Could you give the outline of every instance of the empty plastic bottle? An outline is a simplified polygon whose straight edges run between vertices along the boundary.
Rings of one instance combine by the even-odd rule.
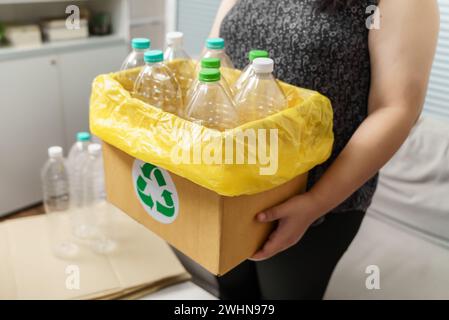
[[[194,74],[195,68],[193,61],[183,48],[183,33],[179,32],[169,32],[166,36],[167,48],[164,54],[164,60],[167,62],[171,62],[175,65],[171,69],[179,84],[182,92],[183,101],[185,101],[188,91],[191,86]]]
[[[94,205],[98,202],[103,202],[106,198],[104,180],[103,163],[101,149],[101,144],[94,143],[89,145],[88,150],[88,157],[85,164],[84,169],[84,188],[85,194],[84,194],[86,206]]]
[[[145,66],[140,73],[136,81],[133,92],[133,96],[153,106],[180,116],[183,116],[183,109],[182,96],[179,84],[171,71],[163,62],[163,52],[159,50],[146,51],[144,57],[146,65]]]
[[[201,61],[201,65],[202,69],[220,69],[221,65],[221,62],[219,58],[203,58]],[[231,98],[233,97],[233,93],[230,88],[229,84],[227,82],[224,77],[221,77],[220,82],[220,83],[225,91]],[[192,96],[200,82],[198,78],[199,74],[198,75],[193,83],[188,93],[188,98],[187,102],[189,102]]]
[[[231,60],[225,51],[225,43],[224,39],[220,38],[210,38],[206,40],[206,48],[204,53],[200,60],[200,61],[204,58],[219,58],[221,62],[221,66],[220,71],[222,75],[230,85],[230,69],[234,69],[234,66]],[[200,72],[201,68],[201,64],[199,63],[196,69],[196,75]]]
[[[108,231],[110,220],[109,213],[107,209],[103,163],[103,162],[100,144],[93,143],[88,146],[88,157],[85,164],[83,176],[84,176],[84,194],[86,217],[85,225],[88,230],[92,230],[91,238],[92,238],[91,244],[93,249],[100,253],[107,253],[112,251],[115,247],[115,242],[110,239],[110,235]]]
[[[274,63],[272,59],[268,58],[256,58],[253,62],[254,73],[248,80],[240,92],[236,95],[235,100],[237,110],[241,123],[244,123],[263,118],[281,111],[287,108],[287,100],[282,90],[272,74],[274,67]]]
[[[77,218],[75,224],[75,235],[81,239],[92,239],[97,236],[98,232],[96,214],[96,206],[105,200],[104,177],[101,159],[101,145],[97,144],[90,144],[88,147],[87,156],[83,164],[81,173],[82,179],[83,203],[82,208],[77,211]]]
[[[243,87],[245,83],[246,83],[250,76],[254,74],[254,71],[252,67],[252,62],[257,58],[267,58],[269,57],[269,53],[267,51],[263,50],[251,50],[248,55],[249,60],[250,62],[244,69],[241,74],[241,75],[234,85],[234,90],[235,92],[239,92]]]
[[[239,123],[239,119],[233,102],[220,83],[221,75],[219,69],[201,69],[199,76],[199,84],[196,89],[187,108],[186,113],[187,119],[200,124],[206,127],[222,131],[236,127]]]
[[[83,206],[83,197],[82,174],[82,170],[88,155],[88,147],[91,142],[91,135],[87,132],[79,132],[76,136],[77,141],[73,145],[70,150],[67,161],[67,165],[69,174],[70,186],[70,196],[71,208],[74,209],[79,208]]]
[[[224,39],[220,38],[210,38],[206,40],[206,50],[201,59],[206,58],[219,58],[221,61],[221,66],[227,68],[234,68],[234,66],[228,55],[225,52],[225,43]]]
[[[44,206],[47,211],[63,211],[69,209],[69,180],[66,167],[63,156],[63,148],[56,146],[48,148],[48,154],[49,158],[42,171],[42,178],[44,194]]]
[[[144,38],[133,38],[131,42],[132,50],[126,58],[121,67],[120,71],[128,70],[145,66],[144,57],[144,53],[149,50],[151,43],[150,39]],[[127,90],[132,90],[136,79],[139,73],[137,72],[122,74],[119,80],[124,86]]]
[[[120,70],[125,70],[134,68],[144,66],[144,53],[150,48],[151,42],[148,38],[133,38],[131,42],[132,50],[123,63]]]
[[[69,211],[68,211],[70,202],[69,191],[69,179],[63,156],[63,148],[56,146],[48,148],[48,154],[49,158],[42,170],[41,175],[43,190],[44,205],[47,215],[48,227],[52,249],[55,255],[62,258],[72,258],[78,254],[79,248],[77,244],[71,239]]]

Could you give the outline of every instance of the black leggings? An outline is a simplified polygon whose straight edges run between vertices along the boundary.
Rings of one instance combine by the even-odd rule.
[[[337,263],[352,241],[358,231],[365,213],[361,210],[341,213],[329,213],[322,223],[311,226],[300,241],[293,247],[268,260],[260,262],[246,261],[221,277],[217,277],[174,248],[175,253],[192,276],[194,282],[213,294],[223,299],[322,299],[331,275]]]
[[[255,263],[260,292],[262,299],[322,299],[334,268],[356,235],[366,212],[360,211],[329,213],[321,223],[310,227],[303,237],[296,245],[268,260]]]

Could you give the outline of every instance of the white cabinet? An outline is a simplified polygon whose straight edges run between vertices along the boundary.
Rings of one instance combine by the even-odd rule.
[[[0,216],[26,207],[42,200],[40,177],[40,170],[47,157],[47,148],[52,145],[62,145],[66,153],[74,140],[76,132],[89,130],[88,114],[92,80],[98,75],[118,70],[128,51],[129,35],[152,38],[153,48],[163,48],[166,0],[72,0],[0,0],[0,20],[13,22],[38,21],[42,18],[58,18],[65,15],[65,8],[69,3],[89,8],[92,12],[105,12],[111,14],[113,34],[106,36],[59,42],[44,42],[42,46],[30,48],[0,48]]]
[[[119,70],[122,61],[127,54],[127,48],[125,44],[121,45],[66,53],[61,55],[58,62],[61,78],[61,94],[63,102],[62,104],[64,111],[64,132],[67,146],[69,147],[75,140],[76,133],[80,131],[89,131],[88,117],[89,113],[89,99],[91,91],[91,85],[93,80],[97,75]]]
[[[0,62],[0,215],[17,210],[41,201],[42,197],[40,177],[40,170],[47,158],[48,146],[57,145],[63,146],[66,154],[74,141],[76,132],[89,130],[89,102],[92,81],[97,75],[118,70],[128,50],[125,40],[100,47],[62,50],[55,54],[42,54],[35,57],[20,57],[20,59],[8,59]]]
[[[8,212],[21,207],[41,201],[42,196],[40,186],[40,169],[47,157],[46,152],[49,145],[64,145],[61,102],[59,72],[56,62],[57,56],[47,56],[0,62],[0,201],[0,213]]]

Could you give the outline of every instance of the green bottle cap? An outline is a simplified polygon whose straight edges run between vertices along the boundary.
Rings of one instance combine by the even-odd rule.
[[[213,68],[204,68],[203,70],[202,68],[199,74],[199,80],[202,82],[215,82],[220,81],[221,77],[221,74],[219,69]]]
[[[206,47],[209,49],[222,49],[225,47],[225,43],[224,39],[220,38],[208,38],[206,42]]]
[[[144,38],[133,38],[131,43],[132,47],[132,48],[137,49],[149,49],[151,44],[150,39]]]
[[[201,61],[201,67],[204,68],[212,68],[219,69],[221,66],[221,60],[218,58],[203,58]]]
[[[256,59],[257,58],[269,58],[269,53],[267,51],[263,50],[251,50],[248,55],[249,60],[252,61]]]
[[[90,133],[86,132],[78,132],[76,136],[77,141],[90,141],[91,137]]]

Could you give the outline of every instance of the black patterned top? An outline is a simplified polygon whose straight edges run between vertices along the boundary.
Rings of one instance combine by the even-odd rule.
[[[241,69],[248,64],[248,52],[252,49],[267,49],[275,62],[275,75],[278,79],[294,85],[318,91],[326,96],[331,100],[334,112],[334,121],[335,143],[331,158],[325,163],[313,169],[309,176],[309,187],[315,183],[344,147],[360,124],[367,116],[370,85],[370,63],[367,21],[370,15],[367,11],[368,6],[377,4],[377,0],[357,0],[350,6],[331,12],[321,10],[318,0],[239,0],[223,20],[219,35],[226,40],[226,50],[236,67]],[[358,210],[366,210],[370,203],[377,184],[377,175],[364,185],[335,210],[337,211]]]

